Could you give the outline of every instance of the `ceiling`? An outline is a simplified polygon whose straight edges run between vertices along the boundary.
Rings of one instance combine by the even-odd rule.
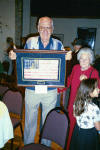
[[[31,9],[31,15],[34,16],[43,16],[60,17],[68,17],[72,18],[72,17],[93,18],[100,18],[100,0],[60,0],[62,1],[58,0],[54,0],[42,1],[43,0],[39,1],[35,1],[35,5],[34,2],[34,0],[29,0],[31,1],[30,5]]]

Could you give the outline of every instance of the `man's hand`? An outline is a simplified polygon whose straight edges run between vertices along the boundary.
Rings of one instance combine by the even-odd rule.
[[[9,58],[12,60],[16,60],[16,54],[12,49],[9,53]]]
[[[72,58],[72,51],[71,51],[67,52],[67,54],[65,56],[65,60],[71,60]]]

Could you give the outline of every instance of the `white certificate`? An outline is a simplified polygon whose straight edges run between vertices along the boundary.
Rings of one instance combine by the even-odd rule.
[[[40,59],[42,60],[33,60],[29,59],[27,60],[28,59],[24,60],[24,67],[25,65],[24,70],[24,79],[38,79],[42,80],[40,79],[44,80],[42,79],[53,80],[57,80],[58,78],[58,67],[59,63],[58,60],[53,60],[53,59],[51,60],[47,59],[49,60],[44,59],[46,60]]]
[[[42,94],[47,93],[47,86],[45,85],[35,85],[35,93],[39,93],[37,94],[42,93],[40,94],[44,93]]]

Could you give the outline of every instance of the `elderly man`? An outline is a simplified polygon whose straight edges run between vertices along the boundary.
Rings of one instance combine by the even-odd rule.
[[[28,144],[34,142],[34,139],[37,127],[37,123],[38,109],[40,105],[41,103],[42,105],[42,124],[44,123],[47,113],[56,106],[57,98],[57,88],[47,88],[47,93],[42,93],[44,94],[38,93],[36,93],[34,87],[26,87],[25,94],[25,122],[24,139],[24,144]],[[64,50],[64,48],[61,42],[61,41],[58,40],[51,37],[51,35],[53,32],[54,27],[53,25],[53,21],[51,18],[47,17],[41,17],[38,22],[38,28],[39,36],[31,37],[27,40],[24,48],[27,49],[32,49],[49,50]],[[12,59],[16,59],[16,54],[12,51],[10,51],[9,56]],[[66,59],[69,59],[70,55],[70,52],[66,57]]]

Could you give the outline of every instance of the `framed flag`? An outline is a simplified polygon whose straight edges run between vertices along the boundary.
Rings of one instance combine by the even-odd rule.
[[[27,50],[17,49],[15,50],[16,54],[17,58],[16,57],[17,78],[17,82],[19,86],[29,86],[42,85],[46,85],[49,87],[64,87],[65,85],[66,67],[66,63],[65,59],[66,51],[44,50]]]

